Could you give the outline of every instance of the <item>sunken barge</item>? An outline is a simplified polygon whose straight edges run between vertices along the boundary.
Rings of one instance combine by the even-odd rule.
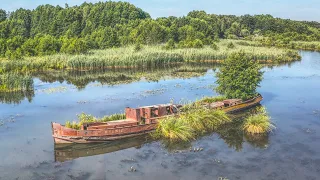
[[[68,128],[58,123],[52,123],[52,134],[54,141],[54,143],[58,144],[75,143],[94,143],[118,140],[121,139],[137,136],[149,133],[155,130],[159,121],[165,117],[177,115],[182,105],[166,104],[161,104],[163,105],[146,106],[138,108],[125,108],[126,119],[106,122],[84,123],[79,130]],[[222,101],[212,103],[202,104],[206,107],[213,110],[222,110],[228,113],[232,113],[253,107],[259,104],[263,99],[261,95],[258,95],[257,97],[244,101],[240,99],[229,99]]]

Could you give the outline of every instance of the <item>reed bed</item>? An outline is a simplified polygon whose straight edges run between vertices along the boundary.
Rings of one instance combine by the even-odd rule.
[[[105,116],[101,118],[93,117],[95,116],[88,114],[82,113],[77,116],[78,118],[78,120],[74,121],[68,121],[65,123],[65,127],[79,130],[84,123],[90,123],[101,122],[105,122],[117,120],[121,120],[126,118],[125,114],[114,114],[107,116]]]
[[[246,46],[259,47],[274,46],[280,48],[284,48],[300,50],[319,51],[320,51],[320,42],[318,41],[313,41],[309,42],[303,41],[293,41],[285,43],[284,43],[281,41],[276,41],[270,44],[266,44],[263,40],[248,41],[244,40],[240,40],[236,41],[237,44],[241,46]]]
[[[0,60],[0,72],[7,72],[16,71],[20,72],[31,71],[38,71],[54,69],[94,70],[98,69],[126,67],[126,68],[149,67],[155,67],[170,64],[176,64],[190,62],[197,62],[202,63],[208,61],[218,61],[226,59],[231,53],[242,50],[252,57],[252,60],[283,62],[298,60],[301,58],[297,51],[290,51],[283,49],[276,48],[258,47],[241,45],[237,44],[233,49],[228,48],[228,43],[233,42],[236,44],[237,41],[223,40],[218,44],[219,50],[214,50],[208,46],[201,48],[190,48],[166,50],[161,47],[164,45],[152,46],[146,46],[139,51],[135,51],[133,46],[101,50],[93,50],[87,54],[79,55],[58,54],[49,56],[37,57],[28,57],[24,59],[15,61],[5,60]]]

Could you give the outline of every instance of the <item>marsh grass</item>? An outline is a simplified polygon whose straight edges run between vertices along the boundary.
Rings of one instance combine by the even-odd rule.
[[[159,123],[157,128],[154,134],[153,133],[154,137],[159,138],[163,138],[167,139],[171,141],[189,141],[195,138],[195,133],[191,126],[189,125],[181,119],[174,117],[168,117],[163,119],[159,122]]]
[[[265,134],[272,131],[275,127],[272,123],[270,119],[271,119],[267,113],[265,108],[263,107],[258,107],[255,114],[251,115],[244,120],[243,130],[247,133],[250,134]]]
[[[160,138],[165,139],[172,142],[183,141],[189,141],[194,139],[198,136],[202,135],[205,133],[211,132],[225,124],[231,122],[231,119],[227,116],[225,112],[221,111],[215,111],[204,108],[198,107],[193,107],[188,110],[177,115],[178,116],[166,118],[160,121],[156,130],[153,136],[156,138]]]
[[[18,61],[2,60],[0,62],[0,72],[6,72],[17,71],[21,72],[30,71],[37,71],[55,69],[92,70],[108,68],[117,68],[124,67],[128,68],[147,67],[155,67],[167,64],[176,64],[190,62],[195,62],[216,61],[225,60],[230,54],[241,50],[251,56],[253,61],[254,60],[277,62],[284,62],[298,60],[301,58],[297,52],[293,51],[289,53],[286,49],[238,45],[231,49],[227,45],[231,43],[235,44],[238,41],[232,40],[223,40],[216,45],[220,46],[217,50],[213,50],[209,45],[203,48],[189,48],[166,50],[161,45],[155,46],[146,46],[142,49],[138,51],[135,51],[133,46],[100,50],[93,50],[89,53],[84,55],[78,55],[58,54],[49,56],[37,57],[29,57]]]
[[[107,116],[101,117],[103,118],[98,118],[94,116],[89,114],[82,113],[78,115],[77,114],[78,120],[76,121],[68,121],[65,123],[65,127],[79,130],[84,123],[90,123],[101,122],[105,122],[117,120],[121,120],[126,118],[126,115],[124,114],[114,114]]]

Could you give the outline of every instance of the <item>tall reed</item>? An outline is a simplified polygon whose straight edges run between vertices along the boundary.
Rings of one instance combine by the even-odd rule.
[[[167,64],[174,64],[186,62],[198,62],[202,63],[208,61],[224,60],[233,52],[241,50],[251,56],[252,60],[256,60],[276,62],[284,62],[298,60],[301,58],[297,51],[289,51],[285,49],[276,48],[260,47],[238,45],[231,49],[227,47],[228,43],[238,41],[223,40],[218,44],[219,48],[217,51],[208,46],[203,48],[191,48],[167,50],[163,49],[161,45],[155,46],[147,46],[139,51],[135,51],[133,46],[101,50],[93,50],[89,53],[84,55],[75,55],[59,54],[41,57],[28,57],[22,60],[15,61],[7,60],[0,60],[0,72],[10,72],[14,71],[18,72],[31,71],[38,71],[54,69],[94,70],[99,69],[125,67],[129,68],[146,67],[155,67]]]

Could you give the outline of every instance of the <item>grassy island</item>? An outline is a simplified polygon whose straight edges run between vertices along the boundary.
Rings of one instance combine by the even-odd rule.
[[[163,49],[164,45],[152,46],[143,46],[141,50],[135,51],[133,46],[100,50],[93,50],[86,54],[78,55],[59,54],[40,57],[29,57],[18,61],[6,60],[0,61],[0,72],[23,71],[40,71],[53,69],[60,70],[64,69],[81,70],[92,70],[110,68],[121,68],[154,67],[162,66],[170,64],[177,64],[195,62],[193,63],[216,62],[220,62],[228,58],[229,55],[238,51],[243,51],[250,57],[252,61],[260,61],[270,63],[286,62],[300,60],[301,58],[297,51],[276,48],[245,46],[236,44],[233,48],[229,48],[227,44],[238,41],[222,40],[218,45],[219,49],[215,50],[209,46],[205,46],[202,48],[189,48]]]

